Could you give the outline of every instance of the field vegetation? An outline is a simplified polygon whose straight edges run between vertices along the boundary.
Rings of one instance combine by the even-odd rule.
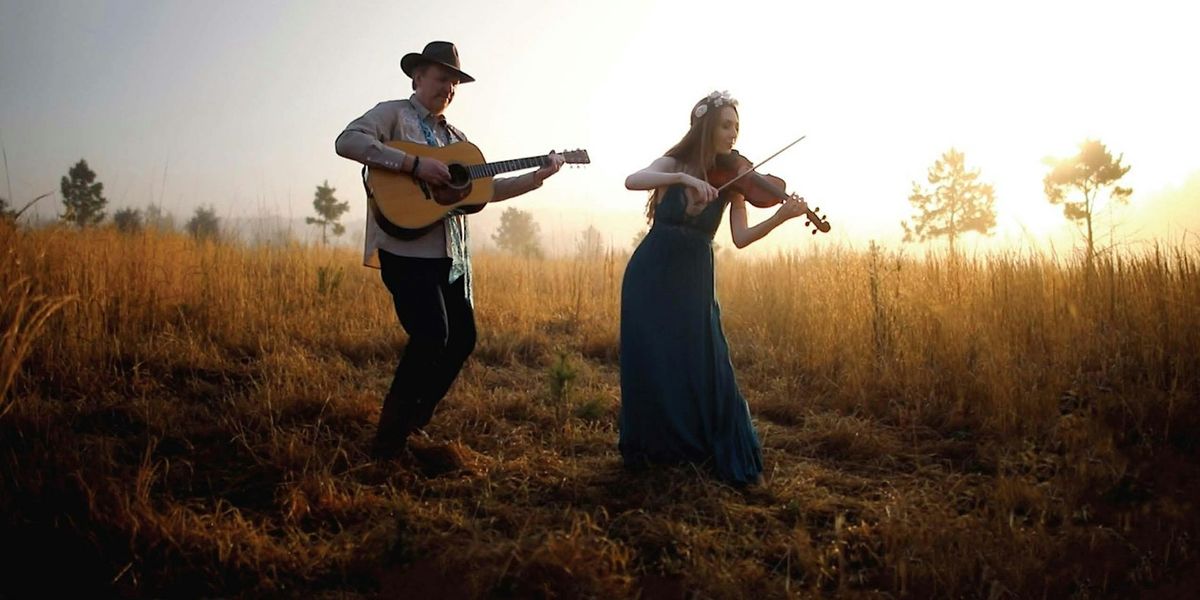
[[[764,446],[766,482],[739,490],[715,481],[703,466],[625,471],[617,453],[619,295],[625,255],[540,259],[484,254],[475,259],[479,347],[409,460],[374,462],[367,455],[380,401],[405,338],[376,271],[363,268],[355,251],[292,245],[262,246],[209,242],[152,230],[126,235],[112,229],[22,229],[0,221],[0,534],[6,548],[0,596],[249,597],[704,597],[935,597],[1008,598],[1183,597],[1197,586],[1200,399],[1200,254],[1197,248],[1154,246],[1100,254],[1093,262],[1021,251],[955,258],[880,250],[823,249],[746,261],[720,254],[717,289],[737,374]]]

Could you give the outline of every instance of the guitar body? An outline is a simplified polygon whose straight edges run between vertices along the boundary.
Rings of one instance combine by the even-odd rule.
[[[489,177],[471,179],[468,167],[485,163],[482,153],[473,143],[463,141],[440,147],[402,141],[391,141],[387,145],[422,158],[428,157],[436,159],[446,164],[451,174],[451,184],[439,186],[425,182],[408,173],[400,173],[378,169],[369,169],[366,182],[374,199],[373,213],[381,228],[390,235],[408,240],[423,234],[452,211],[463,213],[479,212],[494,196],[493,178]]]
[[[419,237],[433,228],[449,214],[468,214],[480,211],[494,196],[494,175],[521,169],[543,167],[551,163],[547,156],[537,156],[485,164],[482,152],[473,144],[463,141],[440,147],[402,141],[393,141],[386,144],[418,157],[436,159],[446,164],[450,175],[450,184],[434,185],[419,179],[408,173],[366,169],[365,183],[370,199],[369,204],[372,216],[383,231],[394,237],[407,240]],[[562,152],[563,164],[587,164],[591,161],[586,150],[579,149]]]

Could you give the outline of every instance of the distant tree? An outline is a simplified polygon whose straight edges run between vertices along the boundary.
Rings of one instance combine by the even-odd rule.
[[[317,186],[313,204],[318,217],[306,217],[306,223],[312,225],[320,225],[322,232],[322,241],[323,245],[327,244],[326,227],[331,225],[334,236],[341,236],[345,231],[345,227],[339,222],[341,215],[349,210],[349,202],[339,202],[334,195],[335,189],[329,186],[327,180],[321,185]]]
[[[642,229],[634,235],[632,242],[632,246],[635,250],[637,248],[648,233],[648,229]]]
[[[500,249],[521,256],[529,258],[544,258],[544,252],[541,245],[539,225],[534,221],[530,213],[509,207],[501,215],[501,221],[498,230],[492,235],[492,239]]]
[[[97,224],[105,218],[104,208],[108,201],[102,196],[103,184],[96,181],[96,175],[88,166],[85,160],[81,160],[69,169],[68,175],[61,178],[60,186],[65,212],[59,217],[64,221],[82,227]]]
[[[600,232],[593,225],[589,225],[582,233],[576,244],[577,255],[583,259],[595,259],[604,256],[605,248],[603,238]]]
[[[1095,256],[1093,218],[1101,192],[1108,187],[1110,202],[1127,203],[1133,189],[1117,186],[1116,182],[1130,170],[1131,166],[1123,166],[1121,162],[1123,155],[1114,158],[1104,145],[1096,140],[1086,140],[1080,144],[1078,155],[1061,159],[1048,158],[1045,162],[1052,170],[1044,177],[1044,191],[1051,204],[1063,204],[1065,217],[1073,221],[1085,221],[1086,226],[1087,256],[1089,260]],[[1073,192],[1078,192],[1074,200],[1069,200]]]
[[[193,216],[187,223],[185,227],[186,231],[198,240],[215,240],[219,238],[220,221],[215,212],[215,210],[211,205],[208,207],[198,207]]]
[[[925,189],[914,180],[909,200],[914,210],[912,227],[906,220],[901,222],[905,235],[904,242],[925,241],[942,235],[947,238],[951,254],[955,253],[955,242],[959,235],[972,231],[987,235],[996,223],[993,186],[979,181],[980,170],[967,170],[963,153],[951,148],[928,169],[927,180],[931,188]]]
[[[5,197],[0,197],[0,219],[6,219],[13,218],[16,212],[11,210],[8,207],[8,201]]]
[[[175,229],[175,217],[170,213],[165,211],[160,204],[154,204],[152,203],[147,205],[144,215],[143,222],[146,227],[155,229],[161,231],[171,231]]]
[[[123,233],[137,233],[141,231],[143,227],[142,215],[140,210],[127,207],[119,210],[113,215],[113,218],[116,228]]]

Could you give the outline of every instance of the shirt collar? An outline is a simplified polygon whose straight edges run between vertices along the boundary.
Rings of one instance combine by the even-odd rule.
[[[419,119],[424,120],[428,119],[432,116],[430,110],[424,107],[418,99],[415,93],[410,96],[410,102],[416,111]],[[445,124],[446,120],[444,115],[438,115],[434,117],[434,121],[441,124]]]

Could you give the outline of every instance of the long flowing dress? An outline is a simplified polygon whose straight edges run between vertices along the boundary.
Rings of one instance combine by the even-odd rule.
[[[760,444],[745,401],[738,387],[721,323],[720,307],[716,298],[712,241],[729,201],[722,196],[695,215],[687,215],[685,188],[676,184],[667,189],[656,209],[653,226],[634,252],[625,271],[622,288],[620,335],[621,397],[619,447],[626,465],[697,463],[710,464],[719,478],[738,485],[753,482],[763,470]]]

